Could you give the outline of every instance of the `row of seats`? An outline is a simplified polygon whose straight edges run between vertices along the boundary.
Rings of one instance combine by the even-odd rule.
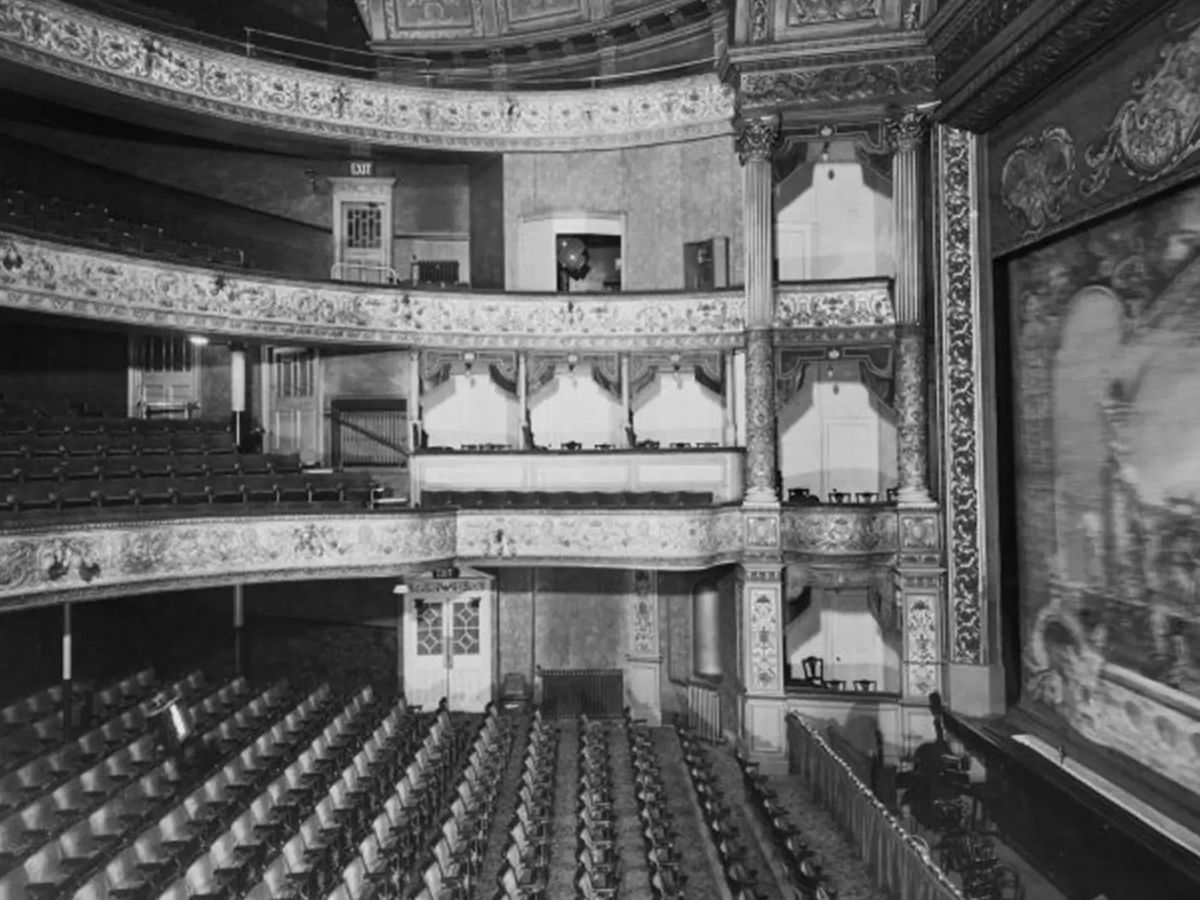
[[[695,734],[680,727],[678,731],[685,764],[705,822],[719,858],[728,888],[734,900],[757,900],[758,895],[755,889],[757,874],[746,867],[746,848],[733,822],[733,815],[723,798],[717,779],[705,755],[704,748]]]
[[[98,457],[137,457],[163,455],[207,454],[211,455],[236,453],[237,449],[230,434],[221,432],[181,431],[163,431],[146,433],[85,433],[65,432],[52,434],[22,433],[0,435],[0,458],[19,460],[42,458]]]
[[[105,740],[93,756],[69,756],[73,744],[61,748],[42,764],[26,766],[17,774],[28,779],[20,789],[21,803],[11,808],[0,822],[0,873],[20,862],[43,844],[110,800],[117,791],[136,783],[136,779],[163,761],[154,737],[147,732],[148,725],[139,707],[108,721],[98,730]],[[188,701],[190,716],[202,723],[212,720],[214,712],[225,712],[228,703],[245,690],[245,682],[235,682],[203,695],[187,688],[190,677],[165,688]]]
[[[2,486],[0,510],[16,513],[33,510],[61,510],[89,507],[127,507],[222,504],[333,503],[366,506],[375,498],[388,495],[388,491],[375,484],[366,472],[303,472],[295,475],[232,475],[217,477],[162,477],[56,482],[43,481],[14,483]]]
[[[655,900],[684,900],[685,894],[686,875],[680,872],[681,858],[675,847],[671,816],[666,806],[666,790],[663,782],[659,758],[653,747],[649,731],[643,722],[633,721],[627,708],[624,714],[624,725],[629,744],[639,817],[650,874],[651,890]]]
[[[535,710],[529,726],[516,807],[510,829],[502,866],[498,876],[499,890],[494,900],[546,900],[548,873],[549,822],[554,800],[555,773],[558,753],[558,731],[543,719],[540,710]]]
[[[0,736],[0,773],[7,773],[43,755],[62,742],[64,733],[62,708],[41,711],[39,718],[19,723]],[[89,702],[86,694],[81,691],[78,698],[72,697],[71,723],[98,713],[107,718],[120,711],[136,705],[153,691],[154,675],[152,670],[143,670],[106,686],[96,693],[91,702],[92,709],[86,708]],[[11,799],[4,792],[4,780],[0,778],[0,813]]]
[[[395,731],[404,715],[403,707],[390,708],[376,701],[369,687],[354,697],[324,729],[291,761],[283,761],[287,768],[255,766],[257,776],[234,783],[234,803],[205,836],[205,846],[178,867],[175,878],[166,885],[158,884],[149,897],[242,896],[259,880],[268,862],[277,856],[294,830],[313,807],[339,822],[329,827],[333,838],[353,823],[336,815],[337,810],[345,810],[348,799],[360,795],[366,782],[369,763],[378,755],[380,742]],[[331,847],[341,847],[341,838],[330,842]]]
[[[340,706],[324,685],[287,711],[295,700],[280,692],[264,714],[246,723],[237,745],[226,749],[189,785],[180,785],[167,802],[165,809],[160,806],[153,815],[143,817],[130,829],[131,835],[115,852],[100,860],[90,877],[73,895],[79,900],[98,900],[103,897],[146,898],[157,896],[166,883],[188,868],[207,848],[231,817],[244,805],[246,792],[276,776],[299,749],[325,730]]]
[[[116,215],[100,204],[27,191],[10,182],[0,182],[0,213],[10,224],[41,233],[68,238],[73,242],[91,243],[123,251],[200,264],[212,264],[241,268],[245,263],[244,253],[239,249],[187,240],[170,234],[165,224],[133,221]]]
[[[51,436],[74,435],[141,436],[198,433],[229,435],[231,430],[227,420],[195,418],[190,419],[115,417],[80,415],[47,415],[36,409],[0,402],[0,436],[25,436],[34,435]]]
[[[6,460],[0,458],[0,483],[22,483],[36,481],[104,481],[149,478],[187,478],[244,475],[299,475],[303,468],[296,454],[181,453],[168,455],[140,456],[103,456],[39,457],[15,460],[11,469],[5,465]]]
[[[578,823],[576,852],[578,863],[575,879],[576,897],[582,900],[611,900],[617,896],[620,883],[619,859],[616,844],[616,823],[613,811],[613,793],[612,766],[607,732],[603,725],[582,716],[578,721],[579,734],[577,815]]]
[[[128,782],[96,810],[44,843],[0,881],[0,897],[69,897],[81,890],[93,893],[99,887],[109,896],[119,896],[119,888],[136,870],[142,878],[163,865],[190,840],[187,830],[195,819],[187,810],[189,800],[196,806],[196,792],[181,802],[180,797],[195,780],[205,778],[209,765],[204,754],[186,761],[175,755],[163,754],[161,763],[126,774],[122,780]],[[215,702],[200,711],[197,727],[204,730],[200,745],[210,749],[215,766],[248,731],[262,729],[282,701],[282,687],[272,688],[255,698],[244,682],[227,685]],[[123,873],[120,882],[111,877],[118,869]]]
[[[759,772],[757,765],[738,752],[737,760],[742,773],[746,795],[762,820],[766,822],[778,857],[782,859],[788,880],[798,900],[828,900],[837,894],[822,871],[818,853],[806,844],[800,831],[792,822],[766,777]]]
[[[555,507],[583,508],[662,507],[668,508],[709,506],[714,502],[712,491],[623,491],[604,492],[541,491],[425,490],[421,492],[420,505],[430,508],[532,508]]]

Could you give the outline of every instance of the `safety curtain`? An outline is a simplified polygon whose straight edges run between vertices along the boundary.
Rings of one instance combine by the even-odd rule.
[[[914,841],[896,819],[808,722],[795,713],[788,713],[788,743],[792,773],[802,778],[817,800],[829,810],[843,830],[847,833],[878,884],[899,900],[964,900],[963,895],[928,855],[927,849]]]

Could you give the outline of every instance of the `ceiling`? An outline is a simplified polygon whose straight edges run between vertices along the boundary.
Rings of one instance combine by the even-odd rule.
[[[256,56],[325,69],[346,75],[430,86],[568,88],[600,83],[624,83],[712,71],[728,25],[721,0],[239,0],[235,3],[206,0],[70,0],[77,5],[159,31],[244,53],[249,45]]]

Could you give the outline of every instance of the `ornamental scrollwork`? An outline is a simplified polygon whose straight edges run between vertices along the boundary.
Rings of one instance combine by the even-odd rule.
[[[1119,165],[1131,176],[1142,181],[1153,181],[1174,170],[1200,147],[1200,81],[1196,78],[1200,64],[1200,25],[1196,25],[1184,41],[1168,44],[1161,52],[1157,69],[1148,76],[1141,76],[1132,83],[1132,96],[1118,110],[1108,127],[1104,137],[1085,152],[1085,161],[1093,172],[1081,182],[1080,189],[1085,197],[1103,190],[1115,165]]]
[[[1000,191],[1004,204],[1011,214],[1022,223],[1025,237],[1034,237],[1061,220],[1063,206],[1069,196],[1070,184],[1075,171],[1075,149],[1073,137],[1066,127],[1050,126],[1037,135],[1026,135],[1006,157],[1001,171]]]
[[[840,510],[835,507],[785,508],[782,517],[783,552],[803,555],[842,556],[889,555],[895,553],[898,547],[897,518],[894,509],[875,509],[869,508]]]
[[[779,610],[780,600],[778,588],[751,588],[750,609],[751,668],[753,675],[753,689],[767,691],[777,687],[780,677],[779,654]]]
[[[921,147],[929,133],[930,120],[927,112],[913,107],[908,107],[887,118],[885,122],[885,127],[888,144],[892,152],[915,152]]]
[[[789,0],[788,9],[788,25],[807,25],[877,18],[879,9],[879,0]]]
[[[808,105],[873,100],[890,100],[899,96],[931,96],[937,85],[936,61],[930,56],[918,56],[901,60],[869,61],[856,64],[779,72],[746,73],[741,78],[740,101],[746,104],[782,103]]]
[[[890,284],[886,282],[866,282],[856,286],[841,286],[831,289],[816,285],[802,287],[796,286],[782,286],[777,289],[774,327],[778,329],[817,329],[886,326],[895,325],[896,317]]]

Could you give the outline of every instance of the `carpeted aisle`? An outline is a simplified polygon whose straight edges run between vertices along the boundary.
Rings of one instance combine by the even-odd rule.
[[[769,900],[781,898],[781,891],[762,848],[755,837],[755,830],[747,819],[753,813],[747,802],[741,771],[733,755],[726,747],[710,747],[706,754],[719,785],[725,803],[729,808],[734,825],[746,850],[745,857],[746,868],[755,875],[754,889],[757,896]]]
[[[837,890],[838,900],[888,900],[890,894],[875,885],[865,865],[851,845],[842,835],[832,816],[818,804],[798,778],[787,776],[770,777],[771,786],[778,792],[779,800],[787,809],[793,822],[801,829],[808,844],[820,852],[825,868]],[[736,761],[730,758],[729,763],[736,768]]]
[[[712,849],[709,834],[693,795],[688,774],[685,769],[677,734],[673,728],[654,728],[651,732],[654,748],[659,758],[668,809],[672,816],[674,828],[677,832],[676,848],[681,856],[680,872],[686,876],[685,893],[688,900],[721,900],[720,882],[723,876],[718,859]]]
[[[574,878],[576,859],[576,840],[577,813],[579,732],[577,722],[565,719],[555,723],[560,733],[555,777],[554,802],[549,824],[548,873],[547,897],[566,900],[575,896]]]
[[[651,896],[649,877],[649,865],[646,858],[636,798],[629,744],[624,725],[611,724],[606,727],[609,745],[613,793],[613,817],[615,821],[615,848],[618,854],[620,878],[618,896],[622,900],[642,900]]]

